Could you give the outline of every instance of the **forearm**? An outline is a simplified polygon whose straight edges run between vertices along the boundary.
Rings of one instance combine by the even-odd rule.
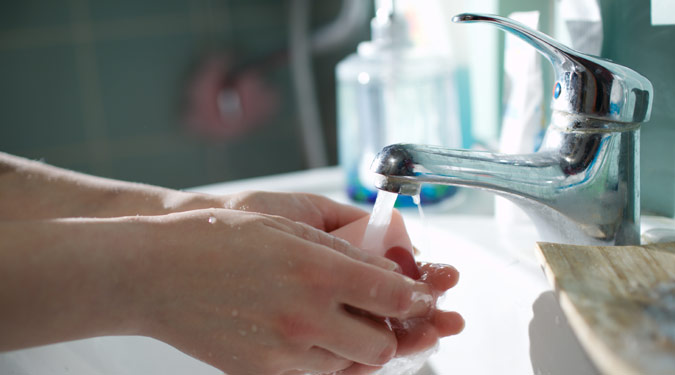
[[[0,291],[0,351],[103,335],[136,333],[139,327],[134,267],[135,259],[140,255],[133,244],[140,242],[142,226],[134,226],[127,222],[113,219],[99,220],[79,219],[75,220],[52,220],[9,222],[0,222]]]
[[[147,185],[96,177],[66,170],[6,154],[0,152],[0,220],[21,219],[35,219],[65,217],[108,217],[142,215],[155,215],[191,209],[208,207],[218,204],[210,196],[188,193]]]

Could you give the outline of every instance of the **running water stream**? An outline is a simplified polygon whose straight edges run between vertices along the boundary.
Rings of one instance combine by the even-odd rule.
[[[388,229],[391,222],[393,210],[398,194],[385,191],[378,191],[378,195],[371,214],[362,242],[362,248],[378,254],[383,251],[384,237]],[[438,346],[436,345],[431,348],[408,356],[395,358],[388,363],[375,373],[375,375],[411,375],[417,373],[424,364],[430,355],[436,352]],[[412,199],[418,207],[421,220],[424,221],[424,215],[422,209],[419,195],[415,195]]]
[[[384,238],[390,223],[394,205],[399,194],[385,191],[379,191],[362,241],[362,248],[379,253],[383,243]]]
[[[398,194],[385,191],[379,191],[361,244],[362,248],[375,253],[379,253],[384,250],[382,246],[384,238],[390,224],[393,210]],[[423,225],[425,224],[425,217],[420,200],[420,194],[413,196],[413,202],[417,205],[420,218]],[[423,245],[428,245],[427,239],[423,238]]]

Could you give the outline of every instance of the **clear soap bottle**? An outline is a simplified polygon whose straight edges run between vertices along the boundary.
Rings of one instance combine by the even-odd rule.
[[[404,17],[396,12],[395,1],[379,1],[376,15],[371,22],[371,40],[360,43],[355,53],[342,60],[336,67],[337,90],[338,149],[340,166],[346,174],[348,196],[358,202],[374,202],[377,195],[370,170],[370,165],[375,156],[384,146],[395,143],[415,143],[436,145],[448,147],[460,147],[461,139],[456,92],[448,62],[444,57],[416,47],[411,40],[408,25]],[[451,186],[429,185],[423,187],[420,196],[421,203],[436,203],[453,196],[457,189]],[[411,197],[399,197],[397,205],[413,205]]]

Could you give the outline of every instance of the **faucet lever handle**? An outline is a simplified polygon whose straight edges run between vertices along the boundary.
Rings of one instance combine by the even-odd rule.
[[[637,123],[649,121],[653,94],[653,87],[649,80],[631,69],[602,58],[585,54],[572,49],[543,33],[529,28],[522,24],[508,18],[486,14],[463,13],[453,17],[453,22],[460,23],[483,22],[489,23],[520,38],[535,48],[553,64],[556,82],[554,86],[551,106],[553,110],[617,123]]]

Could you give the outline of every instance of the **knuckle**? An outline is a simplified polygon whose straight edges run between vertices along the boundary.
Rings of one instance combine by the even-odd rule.
[[[256,202],[257,198],[260,194],[260,192],[251,190],[247,190],[237,194],[231,198],[227,207],[227,208],[246,211],[250,210],[252,202]]]
[[[296,226],[295,225],[296,231],[296,235],[308,241],[315,243],[322,244],[323,246],[322,235],[321,237],[322,232],[310,226],[310,225],[298,222]]]

